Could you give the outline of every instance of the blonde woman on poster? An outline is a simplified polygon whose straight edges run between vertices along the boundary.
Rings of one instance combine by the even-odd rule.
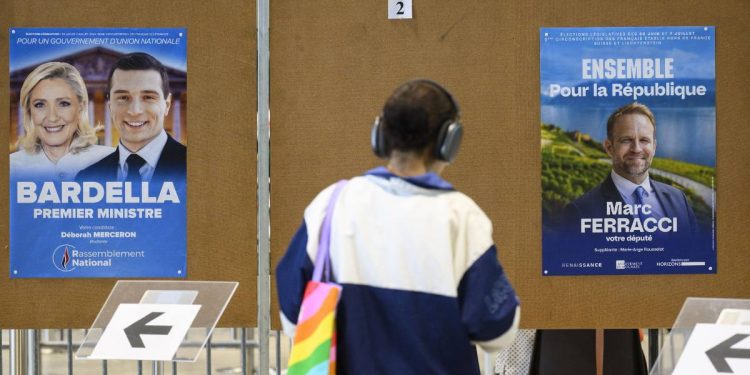
[[[88,95],[83,79],[77,69],[71,65],[63,62],[49,62],[39,66],[31,72],[22,85],[20,96],[20,105],[23,110],[23,119],[24,135],[18,140],[18,150],[10,155],[10,173],[15,179],[24,178],[31,178],[39,180],[72,180],[79,171],[99,160],[113,151],[111,147],[96,145],[97,140],[94,129],[89,122]]]

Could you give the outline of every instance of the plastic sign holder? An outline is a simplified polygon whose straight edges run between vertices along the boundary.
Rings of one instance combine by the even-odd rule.
[[[750,374],[750,300],[733,299],[687,298],[662,348],[650,375],[709,375]]]
[[[76,359],[142,360],[195,362],[238,286],[238,282],[168,281],[158,281],[122,280],[117,282],[88,332],[76,355]]]

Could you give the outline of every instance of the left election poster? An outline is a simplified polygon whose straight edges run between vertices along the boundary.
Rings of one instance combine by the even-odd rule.
[[[187,30],[183,28],[10,28],[9,32],[10,116],[9,158],[10,162],[10,278],[186,277],[187,108]]]

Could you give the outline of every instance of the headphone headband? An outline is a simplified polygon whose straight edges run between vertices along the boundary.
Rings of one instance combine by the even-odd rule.
[[[447,97],[453,108],[455,108],[456,113],[453,119],[452,118],[453,122],[458,122],[461,113],[460,108],[457,102],[454,98],[452,94],[444,87],[435,81],[429,79],[421,78],[410,81],[416,83],[425,83],[431,86],[441,92]]]

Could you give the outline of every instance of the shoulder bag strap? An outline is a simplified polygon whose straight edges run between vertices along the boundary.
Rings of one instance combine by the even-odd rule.
[[[329,281],[331,272],[330,257],[330,248],[331,222],[335,204],[339,194],[348,181],[346,180],[340,180],[336,185],[327,205],[325,216],[320,232],[318,248],[313,274],[312,281]]]

